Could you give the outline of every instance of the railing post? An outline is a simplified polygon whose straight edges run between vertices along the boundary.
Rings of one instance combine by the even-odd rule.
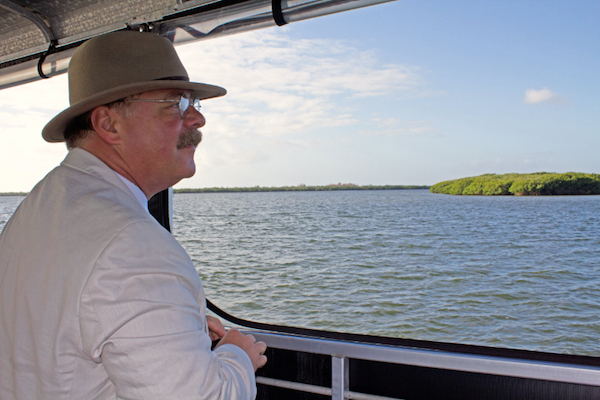
[[[332,400],[347,400],[343,393],[349,390],[349,364],[348,359],[342,355],[337,355],[333,354],[332,357]]]

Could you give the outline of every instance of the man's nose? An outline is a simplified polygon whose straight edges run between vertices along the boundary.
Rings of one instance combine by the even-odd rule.
[[[206,122],[205,118],[202,113],[195,108],[190,106],[185,112],[183,118],[184,116],[184,126],[192,128],[200,128],[204,126]]]

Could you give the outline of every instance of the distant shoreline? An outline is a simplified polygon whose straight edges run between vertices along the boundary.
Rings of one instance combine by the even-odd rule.
[[[308,186],[304,185],[296,186],[272,187],[259,187],[261,186],[249,187],[219,188],[194,188],[174,189],[174,193],[232,193],[255,192],[273,192],[296,191],[328,191],[351,190],[402,190],[425,189],[430,189],[430,186],[424,185],[367,185],[363,186],[351,184],[335,184],[337,185],[313,186]],[[29,192],[6,192],[0,194],[0,196],[26,196]]]
[[[29,193],[27,192],[6,192],[4,193],[0,193],[0,196],[20,196],[22,197],[27,195]]]
[[[315,186],[309,186],[303,185],[295,186],[273,187],[259,187],[261,186],[249,187],[219,188],[206,188],[184,189],[174,189],[174,193],[231,193],[254,192],[271,192],[326,191],[355,190],[401,190],[424,189],[430,189],[430,186],[422,185],[367,185],[363,186],[351,184],[335,184],[337,185]]]

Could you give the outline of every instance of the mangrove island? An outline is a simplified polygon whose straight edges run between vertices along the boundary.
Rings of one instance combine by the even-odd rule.
[[[441,182],[434,185],[429,189],[433,193],[464,195],[515,195],[519,196],[532,195],[589,195],[600,194],[600,175],[591,173],[577,173],[573,172],[561,173],[556,173],[538,172],[540,173],[522,174],[512,173],[499,175],[495,174],[486,174],[479,176]]]

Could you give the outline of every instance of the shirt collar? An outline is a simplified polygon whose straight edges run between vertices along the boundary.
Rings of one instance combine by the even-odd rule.
[[[145,210],[149,212],[148,207],[148,201],[145,195],[141,189],[133,183],[126,178],[119,174],[120,173],[115,172],[117,175],[125,184],[130,190],[135,197]]]

